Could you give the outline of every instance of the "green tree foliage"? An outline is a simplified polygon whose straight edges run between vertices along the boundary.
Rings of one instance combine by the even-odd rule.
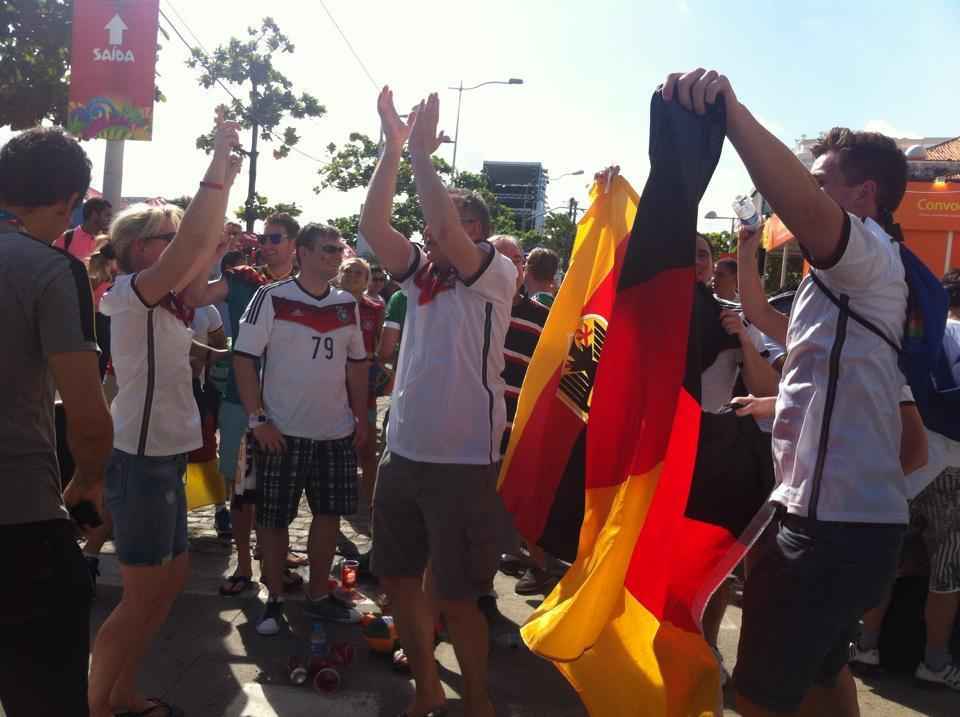
[[[9,125],[14,130],[27,129],[47,120],[61,126],[66,125],[68,100],[73,6],[73,0],[1,0],[0,5],[0,127]],[[164,101],[158,88],[155,92],[157,101]]]
[[[285,213],[295,218],[301,215],[304,211],[295,203],[285,203],[281,202],[271,205],[268,198],[256,192],[252,207],[255,219],[259,220],[263,220],[275,213]],[[241,205],[234,210],[234,215],[240,220],[244,220],[247,216],[247,206]]]
[[[534,247],[542,246],[550,249],[557,253],[561,260],[563,267],[568,265],[576,232],[576,225],[570,218],[568,214],[551,212],[545,216],[543,230],[539,232],[535,231],[524,232],[520,236],[521,243],[525,251],[529,253]]]
[[[322,117],[327,111],[311,94],[302,93],[298,96],[292,91],[292,82],[273,65],[274,58],[283,54],[293,54],[295,47],[271,18],[266,17],[259,28],[249,26],[247,39],[231,38],[227,45],[217,47],[210,56],[196,48],[187,63],[190,68],[200,68],[199,84],[205,88],[210,88],[219,81],[246,90],[248,100],[233,99],[226,112],[228,119],[237,120],[244,129],[252,129],[255,123],[261,140],[278,141],[280,145],[272,152],[275,158],[285,157],[300,139],[294,127],[288,125],[277,137],[274,133],[285,117],[290,116],[297,119]],[[197,146],[207,151],[212,151],[213,132],[197,139]]]
[[[736,253],[736,240],[729,231],[704,233],[702,234],[707,237],[713,249],[714,257],[718,257],[723,254]]]
[[[318,171],[322,181],[313,191],[318,192],[332,187],[343,192],[366,187],[371,179],[378,157],[378,145],[367,135],[355,132],[349,135],[348,142],[340,146],[332,142],[327,146],[328,162]],[[413,173],[408,154],[404,151],[397,176],[397,194],[393,206],[392,225],[408,238],[422,232],[424,225],[422,210],[417,198]],[[493,233],[516,233],[516,223],[511,210],[497,201],[485,175],[468,172],[459,172],[453,186],[476,191],[484,198],[491,210],[492,228]],[[349,240],[355,242],[359,220],[359,214],[329,220]],[[451,173],[451,167],[444,159],[432,157],[433,164],[440,176],[448,181]]]

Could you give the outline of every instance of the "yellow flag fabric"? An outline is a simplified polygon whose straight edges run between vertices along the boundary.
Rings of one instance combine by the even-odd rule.
[[[499,490],[519,532],[532,542],[539,542],[548,518],[559,483],[566,469],[572,446],[585,427],[591,394],[591,382],[616,289],[616,265],[633,223],[639,197],[627,181],[618,175],[607,187],[594,184],[590,193],[592,204],[579,223],[569,269],[553,303],[525,377],[507,451],[501,468]],[[576,358],[585,359],[584,365],[576,365]]]
[[[224,503],[226,499],[226,488],[223,476],[219,470],[218,461],[214,459],[203,463],[188,463],[185,486],[188,511],[211,505]]]

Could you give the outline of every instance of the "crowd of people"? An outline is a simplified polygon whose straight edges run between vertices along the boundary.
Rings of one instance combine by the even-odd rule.
[[[0,354],[9,381],[8,410],[0,420],[0,464],[9,495],[0,512],[0,527],[20,590],[3,592],[0,699],[8,715],[179,715],[177,706],[143,695],[137,685],[139,665],[190,574],[184,472],[192,459],[217,460],[227,499],[215,509],[215,529],[236,546],[236,568],[219,587],[225,600],[256,591],[254,558],[267,594],[255,631],[265,637],[279,634],[286,619],[285,594],[303,581],[296,569],[310,563],[303,610],[315,620],[358,623],[360,613],[329,578],[342,516],[372,515],[371,570],[386,593],[415,687],[409,717],[444,714],[446,702],[433,651],[440,617],[463,673],[463,706],[470,717],[495,714],[487,689],[489,608],[497,569],[518,573],[517,593],[545,594],[564,565],[517,534],[495,488],[523,381],[557,290],[561,259],[546,247],[526,252],[514,236],[492,235],[489,210],[476,193],[445,187],[430,158],[441,142],[436,94],[401,118],[386,87],[377,99],[384,140],[358,225],[374,256],[360,258],[334,227],[274,213],[255,236],[225,218],[231,188],[241,169],[236,125],[218,117],[211,161],[186,211],[167,203],[139,204],[117,211],[101,197],[82,202],[82,224],[68,226],[90,183],[90,163],[78,143],[56,128],[23,131],[0,150],[0,253],[9,340]],[[880,665],[878,647],[907,525],[921,526],[931,563],[925,651],[915,676],[960,690],[960,668],[949,653],[960,597],[960,460],[957,443],[926,430],[891,348],[859,322],[866,319],[896,346],[903,340],[908,291],[891,220],[906,187],[906,159],[890,138],[835,128],[814,149],[813,178],[791,153],[756,122],[721,75],[699,71],[668,77],[662,96],[700,114],[718,100],[726,104],[727,133],[758,187],[798,240],[811,269],[785,314],[768,301],[758,266],[759,232],[740,230],[737,256],[717,259],[706,236],[696,238],[695,291],[716,311],[699,316],[696,330],[725,337],[701,375],[702,455],[731,413],[750,420],[760,459],[754,510],[772,499],[779,513],[745,560],[742,631],[732,682],[741,714],[859,714],[849,662]],[[121,600],[96,633],[90,663],[89,616],[101,548],[108,538],[114,543],[123,586]],[[426,226],[420,243],[390,225],[403,152],[408,152]],[[960,382],[960,271],[943,277],[951,301],[945,346]],[[723,615],[735,594],[729,581],[714,594],[703,616],[704,637],[715,649]],[[306,560],[290,552],[288,530],[305,496],[311,517]],[[381,431],[376,400],[391,396]],[[612,166],[596,176],[606,182],[618,169]]]

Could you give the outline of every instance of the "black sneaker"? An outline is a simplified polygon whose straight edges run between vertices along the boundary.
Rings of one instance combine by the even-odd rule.
[[[520,595],[528,595],[547,594],[556,582],[556,579],[540,568],[532,567],[527,569],[523,576],[518,580],[515,586],[515,592]]]
[[[282,602],[269,599],[265,606],[264,611],[256,626],[257,633],[263,636],[272,636],[280,633],[281,625],[285,618],[284,611],[284,607]]]
[[[360,623],[361,617],[360,611],[346,605],[329,594],[321,598],[313,599],[307,594],[305,602],[305,613],[309,616],[318,620],[348,624]]]

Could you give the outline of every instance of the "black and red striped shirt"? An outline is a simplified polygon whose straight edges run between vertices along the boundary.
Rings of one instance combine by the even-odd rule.
[[[519,395],[529,364],[549,314],[549,309],[528,296],[525,290],[521,289],[520,301],[513,306],[510,323],[505,339],[505,366],[502,376],[505,382],[505,398],[507,422],[501,445],[501,455],[505,454],[508,446]]]

